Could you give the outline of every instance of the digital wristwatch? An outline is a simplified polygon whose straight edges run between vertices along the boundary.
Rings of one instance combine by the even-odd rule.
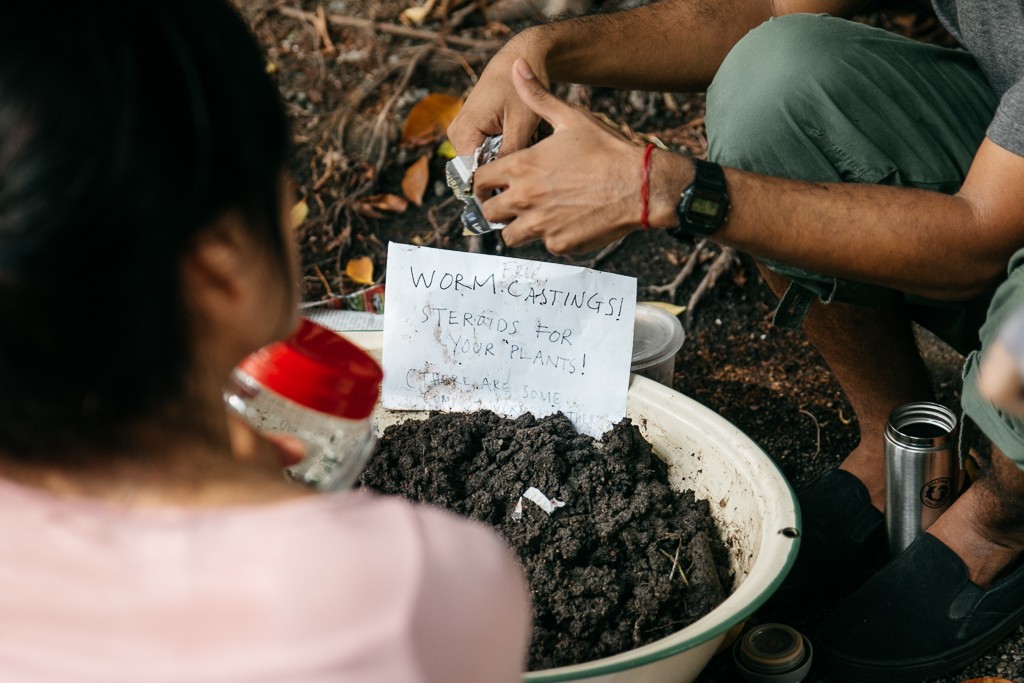
[[[693,181],[682,193],[676,208],[679,225],[668,230],[669,234],[678,239],[704,238],[709,236],[724,223],[729,206],[729,201],[723,169],[719,164],[702,160],[695,160],[695,173]]]

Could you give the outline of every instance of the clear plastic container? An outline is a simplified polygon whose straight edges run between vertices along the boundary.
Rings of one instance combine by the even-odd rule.
[[[378,400],[382,375],[381,368],[368,353],[343,337],[309,320],[303,320],[295,333],[286,340],[269,345],[248,356],[233,372],[225,393],[226,405],[256,429],[273,439],[300,441],[304,451],[301,461],[287,469],[288,474],[300,482],[321,491],[335,491],[349,487],[363,470],[376,442],[370,417]]]
[[[631,372],[645,376],[672,388],[676,357],[684,341],[685,333],[681,323],[677,317],[657,306],[641,302],[636,307],[631,366]]]

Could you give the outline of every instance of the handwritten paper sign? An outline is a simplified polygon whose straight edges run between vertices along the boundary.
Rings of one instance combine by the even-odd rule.
[[[539,417],[562,411],[581,433],[599,437],[625,415],[636,301],[636,278],[564,265],[390,243],[387,262],[387,306],[385,310],[382,358],[385,376],[382,388],[382,404],[389,409],[468,411],[486,408],[510,418],[529,412]]]

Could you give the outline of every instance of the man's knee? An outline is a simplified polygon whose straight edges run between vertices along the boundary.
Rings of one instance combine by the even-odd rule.
[[[864,26],[826,15],[796,14],[771,19],[751,31],[735,45],[723,62],[708,92],[707,113],[710,158],[721,163],[763,173],[784,174],[772,164],[788,167],[800,164],[802,152],[808,157],[807,170],[786,176],[828,181],[820,176],[822,171],[821,141],[814,138],[814,129],[823,125],[829,116],[828,107],[842,106],[835,101],[854,87],[848,77],[864,49],[858,42]]]

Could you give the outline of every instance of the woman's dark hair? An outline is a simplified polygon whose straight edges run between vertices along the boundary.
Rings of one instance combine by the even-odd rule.
[[[124,426],[183,396],[191,361],[190,332],[180,274],[182,259],[200,233],[228,210],[238,210],[255,237],[285,262],[279,187],[288,147],[287,123],[276,87],[266,73],[266,60],[243,20],[225,0],[112,0],[99,3],[62,1],[6,3],[0,23],[0,450],[14,457],[39,457],[83,444],[103,445]]]

